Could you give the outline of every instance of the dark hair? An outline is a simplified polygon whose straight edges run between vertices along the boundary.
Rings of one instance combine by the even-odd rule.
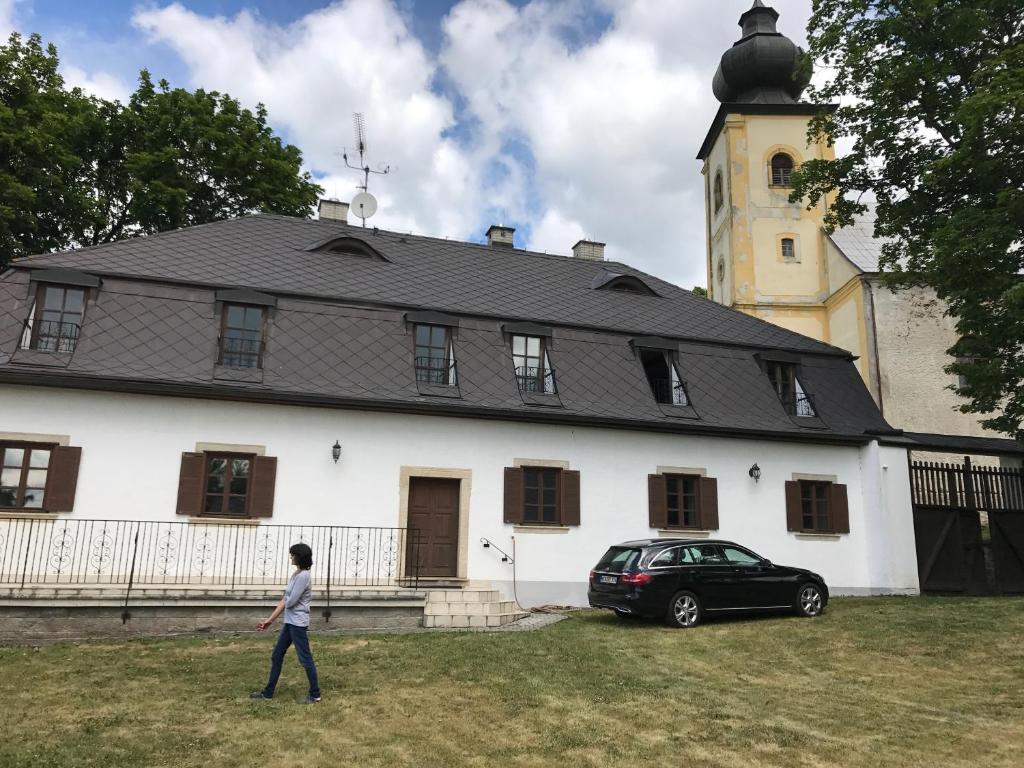
[[[300,569],[309,570],[313,564],[311,548],[306,544],[302,543],[298,543],[291,546],[289,550],[289,554],[295,557],[296,564]]]

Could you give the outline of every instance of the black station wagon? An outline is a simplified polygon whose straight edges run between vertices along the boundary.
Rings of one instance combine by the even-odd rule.
[[[707,613],[788,609],[808,617],[818,616],[828,602],[828,588],[821,576],[807,570],[777,565],[745,548],[732,542],[716,540],[646,539],[626,542],[610,548],[591,572],[589,582],[589,602],[592,607],[612,609],[618,616],[664,617],[669,624],[679,627],[694,627]]]

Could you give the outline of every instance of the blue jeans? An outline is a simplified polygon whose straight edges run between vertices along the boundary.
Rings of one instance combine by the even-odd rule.
[[[288,648],[294,644],[300,665],[305,669],[309,684],[309,695],[314,698],[320,697],[320,692],[316,667],[309,646],[307,628],[284,623],[271,656],[271,667],[269,680],[263,692],[265,696],[272,697],[282,669],[282,665]]]

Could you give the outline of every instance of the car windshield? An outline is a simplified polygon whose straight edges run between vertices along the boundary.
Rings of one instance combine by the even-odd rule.
[[[642,550],[625,547],[611,547],[604,555],[598,563],[594,570],[616,573],[621,573],[636,563],[640,556]]]

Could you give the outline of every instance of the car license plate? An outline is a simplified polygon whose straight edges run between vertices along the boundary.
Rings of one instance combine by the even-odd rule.
[[[599,583],[609,584],[613,584],[617,583],[617,577],[613,576],[603,575],[599,577]]]

